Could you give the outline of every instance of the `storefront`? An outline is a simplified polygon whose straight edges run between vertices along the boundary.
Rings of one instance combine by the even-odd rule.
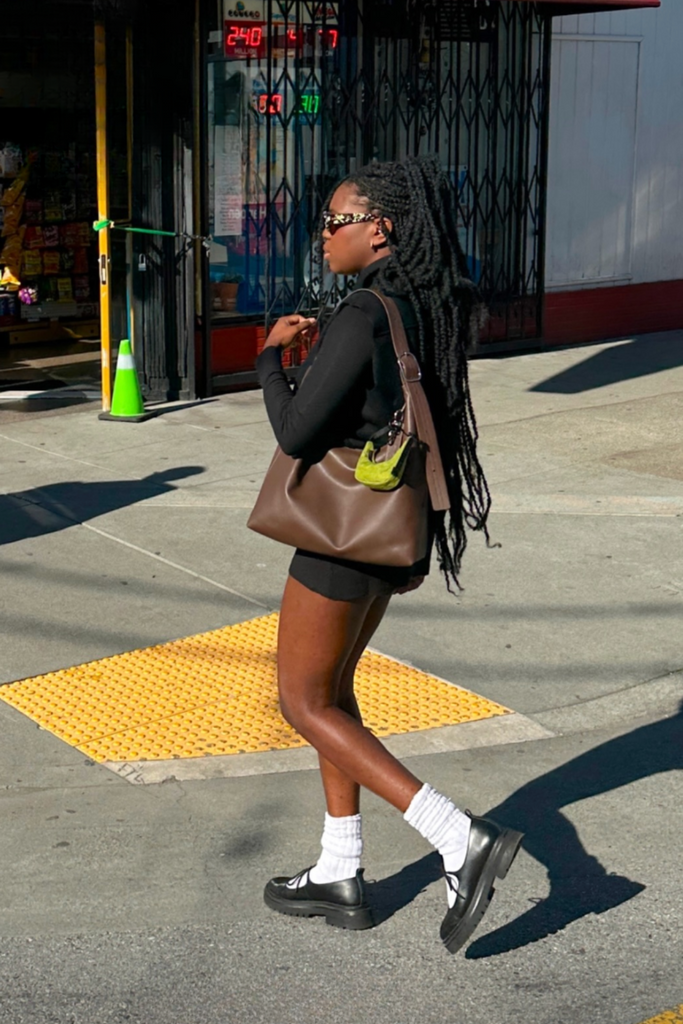
[[[3,370],[0,385],[29,384],[38,371],[30,366],[13,370],[19,355],[38,345],[69,344],[78,349],[78,339],[99,338],[99,305],[96,248],[91,227],[96,211],[96,191],[92,13],[86,19],[74,6],[27,1],[19,5],[10,5],[3,12],[0,33],[0,291],[0,344]],[[82,345],[80,356],[88,360],[88,346]],[[99,351],[90,345],[94,363]]]
[[[491,315],[480,342],[481,353],[539,342],[544,331],[546,252],[546,204],[552,29],[554,15],[659,6],[659,0],[606,0],[592,3],[561,0],[494,2],[451,0],[414,3],[409,0],[346,0],[342,3],[211,0],[203,7],[205,147],[202,232],[211,238],[205,277],[204,332],[197,349],[198,376],[206,391],[254,380],[253,363],[269,322],[291,309],[316,314],[332,306],[344,284],[321,274],[315,243],[319,213],[333,185],[341,176],[368,161],[400,158],[407,154],[438,154],[451,177],[461,207],[460,242]]]
[[[70,381],[91,393],[100,386],[105,406],[111,391],[112,358],[121,337],[133,337],[145,392],[151,399],[194,395],[193,359],[196,303],[192,259],[186,260],[185,207],[192,218],[193,51],[194,5],[180,0],[137,2],[133,0],[28,0],[3,12],[0,46],[0,387],[7,401],[15,390],[57,390]],[[134,224],[171,228],[171,237],[149,235],[149,244],[137,245],[123,229]],[[93,226],[104,218],[117,228],[98,231]]]
[[[289,310],[319,313],[334,302],[343,283],[322,275],[314,242],[321,208],[336,180],[370,160],[394,159],[409,154],[438,154],[451,177],[461,208],[460,242],[492,314],[485,339],[534,337],[540,330],[543,288],[544,190],[549,62],[549,23],[533,4],[464,2],[408,3],[404,0],[370,0],[339,3],[212,0],[204,8],[206,177],[203,190],[204,234],[210,236],[205,313],[209,326],[199,350],[200,379],[217,387],[253,380],[254,359],[268,322]]]
[[[325,315],[347,283],[322,274],[315,242],[321,208],[338,178],[371,160],[391,160],[410,154],[437,154],[450,175],[460,204],[459,240],[491,315],[480,346],[483,353],[543,339],[546,286],[546,202],[553,17],[560,14],[659,6],[659,0],[506,0],[131,0],[28,0],[9,19],[8,49],[23,53],[22,73],[33,89],[53,69],[58,105],[16,103],[7,121],[6,81],[0,81],[3,139],[21,149],[20,170],[33,158],[13,243],[21,255],[20,281],[30,302],[21,307],[17,288],[4,316],[56,331],[94,323],[100,301],[104,405],[111,386],[111,356],[120,338],[130,336],[147,399],[191,398],[254,383],[254,360],[272,319],[292,310]],[[92,221],[115,225],[92,232]]]

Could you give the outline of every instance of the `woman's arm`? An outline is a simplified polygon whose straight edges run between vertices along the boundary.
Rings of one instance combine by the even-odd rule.
[[[304,380],[296,393],[292,392],[281,364],[281,345],[269,343],[257,359],[257,368],[268,415],[279,445],[285,453],[294,457],[305,457],[307,450],[320,448],[325,440],[326,431],[331,429],[349,395],[373,362],[373,325],[369,318],[358,308],[347,303],[342,306],[329,325]]]

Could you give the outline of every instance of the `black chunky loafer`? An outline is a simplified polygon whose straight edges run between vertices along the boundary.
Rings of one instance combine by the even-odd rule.
[[[441,938],[450,953],[456,953],[471,935],[485,914],[494,893],[494,880],[505,878],[514,860],[523,837],[523,833],[502,827],[489,819],[474,816],[468,811],[472,821],[466,858],[463,867],[457,872],[444,874],[448,883],[453,875],[457,881],[457,893],[454,905],[446,913],[440,929]]]
[[[301,917],[324,916],[327,924],[351,930],[360,930],[372,927],[374,923],[370,906],[366,899],[363,878],[363,869],[359,869],[354,878],[323,884],[315,884],[308,879],[309,868],[290,878],[277,876],[267,883],[264,892],[264,900],[267,906],[281,913]]]

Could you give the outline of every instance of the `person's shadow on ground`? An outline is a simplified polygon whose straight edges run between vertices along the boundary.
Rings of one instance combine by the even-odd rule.
[[[83,482],[77,481],[49,484],[45,486],[11,494],[0,495],[0,546],[62,530],[138,502],[176,490],[171,482],[204,472],[204,467],[188,465],[150,474],[139,480],[115,480],[95,482]]]
[[[683,701],[676,715],[641,727],[601,744],[523,786],[487,814],[499,823],[526,833],[523,848],[547,868],[550,885],[549,897],[535,903],[526,913],[498,929],[475,940],[466,951],[467,958],[483,958],[516,949],[555,933],[574,921],[591,913],[602,913],[631,899],[646,887],[641,883],[612,873],[585,849],[574,826],[561,812],[562,807],[627,785],[655,774],[683,768]],[[441,876],[440,858],[433,852],[390,877],[368,886],[376,912],[377,923],[381,923],[408,904],[428,885]]]
[[[646,335],[623,343],[613,343],[597,351],[590,351],[588,357],[529,388],[530,392],[557,394],[578,394],[628,380],[635,379],[683,366],[683,338],[679,332],[659,335]]]

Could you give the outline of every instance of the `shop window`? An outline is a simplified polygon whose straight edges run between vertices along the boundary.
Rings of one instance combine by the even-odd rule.
[[[549,67],[548,26],[532,4],[483,4],[468,0],[414,3],[409,0],[372,0],[322,3],[305,0],[252,0],[239,5],[225,0],[210,31],[207,86],[208,110],[210,269],[214,320],[226,323],[253,316],[268,320],[295,309],[315,312],[333,303],[345,283],[323,275],[312,244],[321,208],[338,178],[371,160],[393,160],[409,154],[437,154],[452,180],[461,208],[460,241],[473,276],[499,323],[495,330],[507,337],[538,334],[542,289],[540,252],[544,203],[544,137]]]
[[[26,327],[34,323],[95,322],[99,314],[95,244],[92,223],[96,213],[92,51],[92,19],[79,12],[38,8],[28,4],[4,14],[0,52],[0,328]]]
[[[337,174],[338,160],[329,117],[323,111],[330,101],[328,89],[338,58],[340,35],[336,4],[302,3],[272,4],[277,11],[269,21],[266,15],[267,4],[225,5],[222,23],[212,34],[212,52],[208,68],[209,174],[209,219],[211,235],[210,274],[214,318],[221,320],[317,303],[322,283],[310,240],[316,228],[323,193]]]

